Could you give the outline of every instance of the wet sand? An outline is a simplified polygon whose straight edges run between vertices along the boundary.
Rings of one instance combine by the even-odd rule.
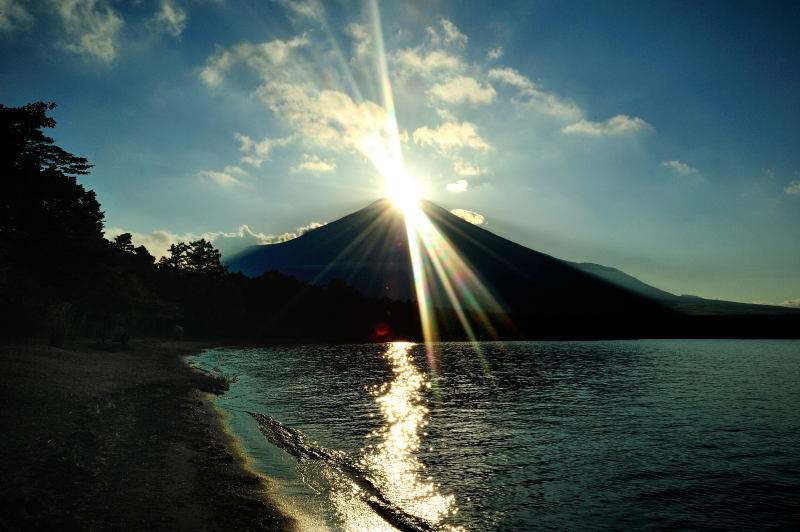
[[[271,496],[272,482],[249,471],[233,437],[225,430],[222,415],[208,400],[208,394],[224,390],[226,383],[190,369],[182,357],[199,352],[202,343],[142,340],[114,349],[88,343],[73,343],[61,349],[33,343],[0,345],[0,435],[0,529],[5,530],[166,530],[293,530],[296,522],[279,508],[279,502]]]

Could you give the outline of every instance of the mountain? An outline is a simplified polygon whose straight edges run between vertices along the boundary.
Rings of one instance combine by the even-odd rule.
[[[592,263],[578,263],[568,262],[574,267],[619,286],[659,302],[667,307],[684,314],[700,316],[731,316],[742,315],[783,316],[796,316],[800,314],[798,309],[778,306],[707,299],[691,295],[676,295],[649,285],[630,275],[617,269]]]
[[[589,263],[571,263],[522,246],[463,220],[431,202],[422,202],[421,207],[428,218],[497,300],[497,304],[475,305],[467,309],[474,313],[482,311],[493,318],[493,327],[505,336],[575,338],[650,336],[673,336],[679,331],[687,336],[703,336],[701,329],[708,326],[717,331],[726,324],[686,320],[687,314],[716,316],[754,313],[750,308],[761,306],[711,301],[674,295],[646,284],[616,269]],[[367,295],[402,300],[415,299],[415,294],[403,213],[388,200],[379,200],[358,211],[287,242],[250,247],[226,262],[231,269],[254,277],[273,269],[320,285],[339,278]],[[448,315],[447,307],[453,307],[444,296],[433,298],[441,315]],[[444,294],[444,287],[439,282],[430,288],[434,294]],[[779,312],[767,311],[770,316]]]

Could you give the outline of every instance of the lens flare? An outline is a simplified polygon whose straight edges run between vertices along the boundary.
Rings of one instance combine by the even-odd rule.
[[[418,180],[409,174],[406,168],[387,63],[377,2],[373,0],[370,4],[370,9],[377,70],[380,76],[380,91],[386,119],[380,132],[363,138],[360,143],[360,148],[385,180],[385,193],[404,214],[409,253],[412,267],[415,293],[418,303],[423,336],[427,347],[429,368],[434,375],[438,369],[431,343],[440,339],[435,309],[444,307],[453,309],[465,334],[473,344],[473,348],[484,365],[486,373],[491,377],[488,364],[482,355],[471,319],[481,321],[482,330],[490,333],[494,330],[486,313],[502,313],[501,306],[458,252],[431,220],[423,208],[421,200],[422,192]]]

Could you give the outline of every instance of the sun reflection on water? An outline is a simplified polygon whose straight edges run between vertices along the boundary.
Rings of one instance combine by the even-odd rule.
[[[457,512],[454,495],[442,495],[438,485],[425,475],[425,467],[418,457],[421,441],[422,431],[427,424],[428,410],[423,403],[423,392],[432,386],[426,375],[414,366],[410,353],[413,343],[403,342],[388,343],[384,356],[389,363],[393,374],[393,379],[370,389],[379,407],[384,424],[368,436],[377,441],[363,449],[362,460],[365,467],[380,477],[378,481],[387,497],[409,513],[425,519],[434,524],[438,524],[448,516]],[[443,527],[447,530],[463,530],[450,527]]]

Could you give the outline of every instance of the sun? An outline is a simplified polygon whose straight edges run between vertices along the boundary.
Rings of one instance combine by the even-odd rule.
[[[422,195],[422,190],[417,179],[404,172],[396,175],[388,180],[387,195],[397,207],[406,212],[418,206]]]

